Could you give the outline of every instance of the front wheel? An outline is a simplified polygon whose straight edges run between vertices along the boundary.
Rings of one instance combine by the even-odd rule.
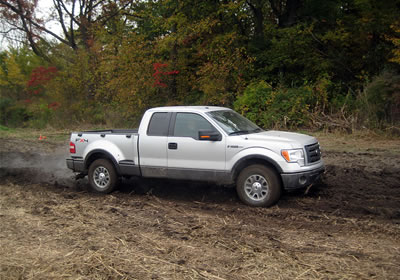
[[[102,193],[108,193],[112,192],[115,188],[117,183],[118,178],[114,166],[108,160],[104,159],[96,159],[90,166],[88,174],[89,182],[92,189],[97,192]]]
[[[276,203],[279,199],[281,195],[281,184],[276,172],[272,169],[266,166],[260,165],[251,165],[242,170],[239,175],[236,186],[237,192],[240,199],[246,204],[251,206],[260,207],[267,207],[272,205]]]

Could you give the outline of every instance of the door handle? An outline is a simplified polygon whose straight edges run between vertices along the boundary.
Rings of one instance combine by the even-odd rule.
[[[171,149],[176,150],[178,146],[177,143],[168,143],[168,149]]]

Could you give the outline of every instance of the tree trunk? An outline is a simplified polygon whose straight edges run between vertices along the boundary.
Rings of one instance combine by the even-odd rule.
[[[171,53],[172,69],[176,69],[178,56],[178,50],[177,39],[175,39],[172,48]],[[177,100],[177,86],[176,75],[172,75],[171,89],[170,87],[171,93],[169,101],[170,100]],[[178,24],[174,23],[171,30],[173,35],[178,36],[176,35],[177,31],[177,25]]]
[[[261,2],[253,3],[251,1],[247,1],[247,3],[250,7],[254,16],[254,21],[255,27],[254,32],[254,36],[262,40],[264,36],[264,15],[262,9],[263,5],[261,0]]]
[[[287,0],[286,3],[285,12],[278,17],[279,19],[279,27],[289,27],[295,25],[297,22],[298,10],[301,8],[302,4],[302,0]]]

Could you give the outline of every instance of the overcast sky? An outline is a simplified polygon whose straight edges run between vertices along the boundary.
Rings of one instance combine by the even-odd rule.
[[[38,3],[39,8],[38,13],[39,16],[45,18],[43,19],[48,19],[50,12],[50,7],[54,6],[53,5],[53,0],[39,0]],[[56,33],[59,34],[61,33],[61,27],[54,21],[47,24],[46,23],[46,28],[47,28]]]
[[[50,13],[50,9],[53,5],[53,0],[39,0],[38,2],[37,17],[42,18],[47,21],[49,19]],[[61,34],[61,28],[59,24],[55,21],[51,21],[53,22],[49,22],[46,24],[46,28],[59,35]],[[3,40],[3,39],[0,35],[0,51],[9,49],[8,48],[9,43],[7,40]],[[48,35],[43,35],[47,38],[51,40],[53,39],[52,37]]]

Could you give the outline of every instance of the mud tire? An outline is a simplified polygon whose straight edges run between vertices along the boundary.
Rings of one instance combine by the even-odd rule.
[[[279,199],[281,195],[281,183],[276,172],[271,168],[266,166],[260,165],[252,165],[243,169],[240,173],[236,182],[236,188],[239,198],[246,204],[250,206],[257,207],[267,207],[271,206],[276,203]]]
[[[88,175],[89,182],[91,187],[95,192],[102,193],[106,194],[112,192],[116,187],[118,181],[118,177],[114,167],[112,163],[106,159],[97,159],[90,165]]]

